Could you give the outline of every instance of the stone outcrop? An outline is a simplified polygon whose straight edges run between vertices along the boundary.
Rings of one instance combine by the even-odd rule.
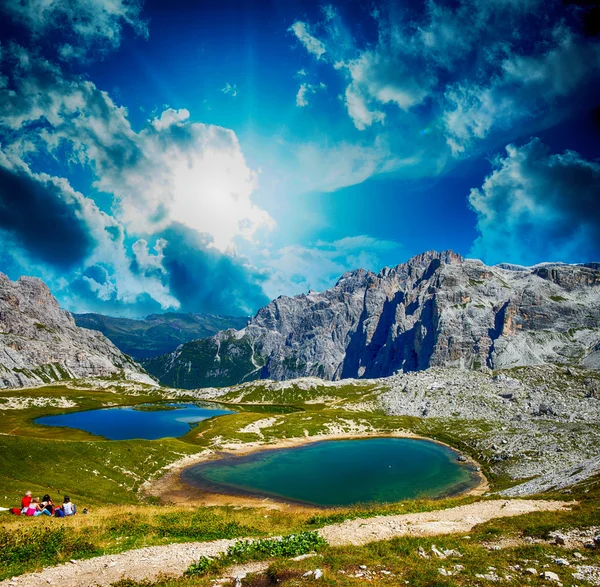
[[[458,367],[478,370],[550,363],[582,365],[592,369],[600,367],[600,265],[593,263],[582,265],[544,264],[529,268],[512,265],[485,266],[481,261],[465,259],[451,251],[429,251],[393,268],[385,268],[377,274],[361,269],[344,274],[333,288],[320,293],[312,292],[291,298],[282,296],[261,309],[244,329],[224,331],[207,340],[184,344],[172,353],[144,363],[148,370],[167,384],[190,388],[213,385],[229,385],[257,378],[282,380],[302,376],[314,376],[331,380],[346,378],[373,378],[438,366]]]
[[[14,282],[0,272],[0,388],[32,386],[68,379],[92,376],[109,376],[119,374],[128,379],[149,383],[154,383],[139,365],[119,350],[99,332],[77,327],[70,313],[62,309],[45,284],[37,278],[23,277]]]

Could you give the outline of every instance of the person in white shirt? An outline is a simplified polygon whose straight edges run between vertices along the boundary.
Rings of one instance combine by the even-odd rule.
[[[64,503],[63,501],[62,507],[65,516],[71,516],[75,514],[76,512],[76,506],[70,500],[69,496],[65,496],[64,499]]]

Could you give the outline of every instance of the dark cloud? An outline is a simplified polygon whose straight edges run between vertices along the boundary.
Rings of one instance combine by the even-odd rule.
[[[55,56],[65,61],[86,59],[90,57],[102,57],[108,52],[117,48],[120,44],[124,25],[131,27],[138,35],[147,36],[147,24],[141,17],[142,2],[137,0],[113,0],[109,3],[105,0],[45,0],[41,2],[34,0],[21,0],[9,2],[0,2],[0,12],[9,16],[24,29],[28,31],[37,44],[41,44]]]
[[[134,291],[125,292],[122,288],[123,270],[97,263],[88,267],[72,281],[62,294],[70,309],[77,312],[92,311],[113,315],[136,317],[167,310],[158,300],[168,297],[175,303],[167,309],[185,312],[199,312],[234,315],[250,315],[269,301],[263,290],[263,286],[266,276],[255,268],[246,264],[243,258],[221,252],[212,246],[212,238],[175,222],[159,235],[152,247],[144,239],[134,243],[129,268],[131,281],[138,281],[141,285]]]
[[[507,145],[505,157],[498,157],[494,162],[495,169],[486,179],[481,189],[473,189],[468,200],[478,217],[477,226],[480,236],[476,239],[471,253],[489,263],[514,262],[529,265],[544,261],[565,261],[570,262],[597,261],[600,257],[600,163],[586,160],[573,150],[553,155],[547,146],[535,137],[523,146]]]
[[[8,232],[30,255],[59,269],[69,268],[78,264],[89,254],[95,243],[80,215],[81,209],[77,200],[67,196],[60,186],[50,181],[42,181],[0,166],[0,227]]]
[[[180,224],[174,224],[161,235],[167,242],[163,252],[164,256],[163,265],[166,269],[171,293],[181,302],[181,311],[198,311],[244,315],[254,312],[269,301],[262,288],[265,276],[255,268],[244,265],[243,260],[220,252],[211,246],[206,237]]]
[[[83,276],[92,279],[96,282],[101,285],[106,284],[109,280],[109,274],[106,268],[100,265],[92,265],[84,270]]]
[[[562,0],[565,5],[577,7],[577,11],[581,21],[581,26],[585,35],[590,36],[595,36],[600,34],[600,3],[596,0]]]
[[[71,312],[80,313],[95,312],[113,316],[139,318],[155,313],[160,313],[164,311],[160,304],[147,293],[141,294],[133,300],[128,302],[113,296],[98,298],[97,282],[91,278],[87,276],[74,279],[63,292],[58,292],[59,299],[63,299]]]

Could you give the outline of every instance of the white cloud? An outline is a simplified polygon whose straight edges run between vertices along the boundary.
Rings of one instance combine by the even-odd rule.
[[[309,53],[313,54],[319,60],[326,52],[326,48],[322,41],[312,35],[308,24],[301,21],[297,21],[288,29],[294,33],[297,38]]]
[[[175,110],[171,108],[166,108],[161,114],[161,115],[150,120],[151,126],[157,131],[163,131],[172,126],[184,123],[190,118],[190,112],[186,109],[181,109]]]
[[[363,130],[375,122],[383,122],[386,114],[377,108],[387,104],[394,104],[402,110],[406,111],[423,102],[428,95],[431,87],[435,80],[422,71],[418,76],[413,75],[409,69],[403,66],[402,60],[390,56],[381,50],[377,52],[365,51],[356,59],[346,62],[337,62],[336,69],[346,69],[351,81],[345,91],[345,101],[348,112],[358,130]]]
[[[317,90],[321,90],[326,89],[326,85],[322,82],[320,84],[316,84],[302,83],[299,88],[296,97],[296,105],[299,107],[304,107],[308,105],[308,96],[317,92]]]
[[[190,111],[166,109],[139,132],[135,132],[129,123],[127,110],[116,105],[107,94],[86,80],[64,78],[56,67],[20,49],[11,57],[26,65],[13,69],[14,89],[0,89],[5,106],[1,123],[20,133],[17,141],[22,152],[27,141],[32,141],[35,146],[53,151],[59,145],[70,146],[72,159],[91,166],[97,177],[95,187],[114,196],[114,213],[132,234],[151,234],[164,228],[172,222],[180,222],[189,227],[212,236],[214,246],[223,251],[231,248],[236,237],[252,240],[258,229],[272,227],[274,223],[268,213],[257,206],[252,199],[258,184],[257,173],[248,167],[234,132],[224,128],[189,121]],[[27,131],[28,125],[44,117],[50,125],[41,135],[37,130]]]
[[[231,95],[231,97],[236,97],[238,94],[238,90],[236,84],[231,85],[228,81],[222,89],[221,87],[221,92],[225,93],[226,94]]]
[[[543,125],[554,124],[575,109],[577,100],[567,100],[597,74],[600,63],[600,45],[596,40],[578,38],[560,19],[565,12],[540,0],[461,0],[454,2],[428,0],[421,11],[415,12],[398,3],[387,3],[370,12],[377,28],[375,40],[364,42],[365,35],[352,30],[332,7],[325,7],[322,21],[304,24],[303,32],[318,31],[318,40],[328,52],[318,56],[343,76],[345,86],[341,98],[356,129],[405,136],[406,147],[419,131],[427,128],[431,134],[444,135],[444,142],[429,140],[430,158],[450,160],[448,156],[486,147],[480,142],[494,133],[503,133],[503,141],[520,132],[524,123],[537,122],[529,128],[532,132]],[[306,94],[304,90],[299,97],[299,103],[305,103]],[[550,22],[562,23],[551,29]]]
[[[89,52],[100,52],[118,47],[121,41],[123,25],[128,25],[138,34],[146,36],[148,31],[146,22],[140,16],[142,4],[140,0],[21,0],[0,3],[0,8],[29,30],[37,40],[54,39],[52,34],[60,30],[61,34],[71,41],[57,46],[58,54],[64,59],[84,58]]]
[[[362,183],[373,175],[392,171],[404,166],[408,166],[415,162],[412,158],[400,159],[392,154],[388,145],[381,139],[377,139],[374,143],[365,145],[342,142],[332,145],[323,146],[317,143],[304,143],[295,147],[295,164],[303,171],[302,176],[298,181],[306,192],[311,191],[333,192],[341,188]]]
[[[168,243],[164,238],[158,238],[153,248],[155,252],[154,254],[150,252],[148,242],[144,239],[140,239],[132,245],[133,255],[138,268],[145,273],[152,273],[157,272],[163,274],[167,273],[163,265],[164,254],[163,252],[165,247]]]
[[[477,229],[480,235],[473,244],[471,254],[489,263],[514,262],[528,265],[543,261],[567,260],[576,261],[595,261],[600,245],[600,163],[586,160],[572,150],[555,155],[538,139],[533,139],[523,146],[507,145],[505,157],[499,157],[493,161],[494,170],[485,180],[481,188],[470,190],[469,203],[477,215]]]
[[[265,253],[264,263],[269,267],[270,275],[264,286],[265,292],[272,298],[282,295],[294,295],[310,290],[321,291],[333,286],[344,272],[361,268],[365,268],[377,271],[382,264],[381,255],[401,247],[397,242],[376,239],[365,234],[332,241],[319,241],[307,246],[295,245],[287,246],[273,253]]]
[[[570,95],[585,83],[600,67],[600,45],[586,41],[577,41],[570,32],[560,28],[555,31],[556,45],[541,54],[527,56],[511,55],[502,61],[499,73],[491,78],[489,84],[481,84],[465,82],[452,85],[446,90],[445,97],[447,104],[443,117],[449,144],[455,154],[463,152],[472,141],[485,138],[494,130],[510,128],[518,122],[539,116],[551,106],[555,107],[556,116],[560,111],[556,106],[557,100]]]

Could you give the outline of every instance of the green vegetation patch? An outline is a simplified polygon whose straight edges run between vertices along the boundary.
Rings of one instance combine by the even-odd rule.
[[[315,532],[306,531],[298,534],[294,534],[276,538],[239,541],[229,547],[225,554],[215,559],[207,557],[203,557],[189,567],[184,575],[188,576],[200,575],[212,572],[229,564],[283,557],[287,558],[318,551],[327,546],[327,542]]]
[[[264,365],[264,359],[256,352],[252,343],[247,337],[237,338],[232,336],[223,340],[218,345],[214,338],[202,339],[189,342],[178,348],[175,360],[171,354],[164,355],[143,361],[144,366],[148,372],[156,377],[165,385],[187,389],[193,389],[204,387],[233,385],[241,381],[251,381],[260,378],[260,366]]]
[[[160,404],[146,405],[143,404],[139,405],[133,406],[133,410],[138,411],[148,412],[161,411],[173,411],[179,409],[181,409],[176,406],[172,406],[164,404]]]
[[[98,548],[83,535],[74,533],[63,527],[33,526],[28,525],[15,531],[8,531],[4,528],[0,528],[0,579],[24,572],[30,568],[32,561],[41,566],[76,557],[89,556],[99,554]]]
[[[374,383],[366,383],[339,385],[317,385],[306,388],[296,384],[288,384],[276,389],[263,383],[256,382],[248,385],[235,387],[219,398],[223,402],[270,404],[281,404],[301,406],[308,410],[312,404],[317,410],[326,405],[343,405],[358,402],[363,402],[375,399],[386,390]]]

